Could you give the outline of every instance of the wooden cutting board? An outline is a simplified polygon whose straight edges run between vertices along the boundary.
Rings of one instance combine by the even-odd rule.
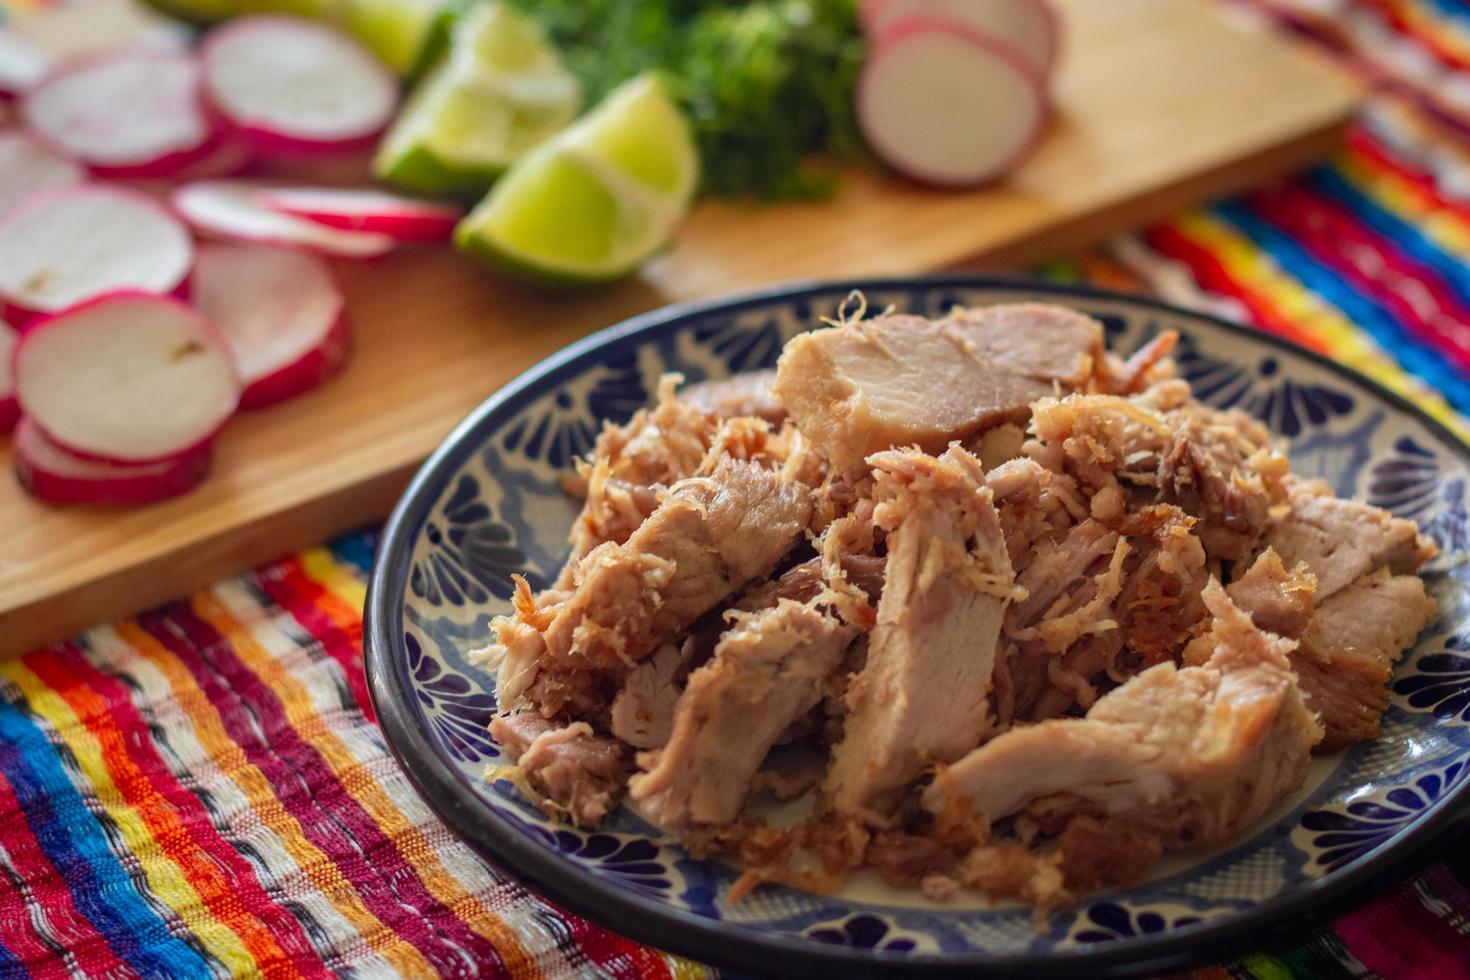
[[[1230,22],[1207,0],[1062,0],[1066,34],[1055,121],[1039,150],[1003,185],[964,194],[925,190],[875,172],[851,173],[834,201],[800,205],[703,204],[692,216],[673,249],[635,280],[589,295],[544,297],[506,283],[445,249],[406,252],[377,264],[341,267],[356,329],[356,357],[343,375],[318,391],[279,407],[239,416],[220,439],[215,474],[188,497],[148,508],[122,511],[47,507],[28,498],[12,480],[0,478],[0,654],[14,654],[190,591],[206,582],[384,517],[418,464],[470,409],[510,378],[582,335],[662,304],[793,278],[915,273],[966,264],[1010,264],[1055,255],[1209,197],[1229,194],[1300,166],[1333,148],[1356,101],[1352,85],[1286,41]],[[936,107],[936,125],[963,125]],[[0,470],[10,470],[9,448],[0,449]]]

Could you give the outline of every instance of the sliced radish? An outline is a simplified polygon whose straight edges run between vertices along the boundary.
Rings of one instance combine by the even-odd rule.
[[[253,408],[275,403],[315,387],[343,366],[350,347],[344,299],[323,260],[300,252],[266,247],[208,244],[201,247],[193,283],[193,300],[207,320],[214,325],[229,344],[245,387],[240,400],[241,408]]]
[[[884,33],[899,21],[915,17],[936,17],[968,25],[1013,45],[1042,74],[1049,72],[1056,62],[1060,36],[1059,18],[1048,0],[865,0],[860,9],[864,28],[871,37],[881,42]]]
[[[86,459],[70,453],[49,439],[31,419],[23,418],[17,427],[14,444],[14,460],[18,481],[36,497],[49,502],[118,505],[140,505],[179,496],[198,486],[208,474],[212,456],[208,446],[177,459],[151,464],[125,465]]]
[[[21,118],[46,142],[87,166],[97,175],[111,177],[167,177],[212,152],[216,135],[199,98],[200,72],[197,64],[188,54],[146,50],[129,50],[65,64],[24,95]]]
[[[254,161],[254,152],[249,142],[235,132],[223,132],[207,153],[171,175],[171,179],[178,181],[192,181],[216,179],[235,175],[247,169]]]
[[[396,79],[367,49],[346,34],[323,24],[287,17],[261,16],[236,20],[210,33],[201,50],[207,99],[225,119],[248,136],[264,154],[306,154],[348,151],[372,145],[391,118],[399,95]]]
[[[195,252],[188,229],[159,203],[136,191],[111,185],[85,184],[34,192],[0,223],[0,295],[13,325],[24,327],[39,315],[55,312],[96,296],[118,290],[134,290],[163,294],[183,292]]]
[[[197,311],[174,299],[133,292],[120,292],[103,296],[38,323],[23,335],[13,357],[16,393],[22,409],[51,440],[77,456],[122,464],[181,459],[199,451],[227,421],[238,403],[241,386],[226,342]]]
[[[13,350],[18,338],[16,331],[7,324],[0,322],[0,433],[5,433],[14,428],[20,416],[19,405],[15,396],[11,365]]]
[[[188,223],[201,233],[224,240],[301,249],[343,258],[367,258],[386,254],[398,244],[393,238],[380,233],[337,229],[309,220],[282,213],[265,205],[260,197],[261,185],[240,181],[201,181],[182,186],[172,194],[172,204]]]
[[[1000,176],[1025,154],[1041,133],[1048,109],[1043,81],[1029,63],[1010,46],[965,24],[933,18],[914,18],[889,26],[863,70],[857,92],[857,117],[868,143],[885,162],[914,179],[941,186],[975,185]]]
[[[59,155],[23,133],[13,131],[0,134],[0,217],[8,213],[23,199],[35,191],[81,183],[86,177],[86,171],[76,164]]]
[[[20,95],[38,83],[52,67],[53,58],[34,42],[22,36],[9,25],[0,28],[0,94],[11,98]]]
[[[262,189],[259,199],[275,210],[336,228],[382,233],[402,242],[433,242],[449,240],[464,211],[454,205],[405,197],[371,189],[282,187]]]

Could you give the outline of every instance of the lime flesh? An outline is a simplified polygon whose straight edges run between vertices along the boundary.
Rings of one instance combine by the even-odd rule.
[[[384,139],[373,165],[378,178],[416,192],[447,197],[481,193],[510,165],[564,127],[575,117],[580,101],[579,87],[534,25],[497,2],[475,6],[453,27],[448,54],[423,78]]]
[[[621,86],[587,116],[537,149],[511,169],[457,228],[455,238],[461,248],[518,275],[542,281],[592,283],[614,280],[630,273],[667,243],[687,210],[698,179],[698,157],[687,121],[652,77],[643,76]]]

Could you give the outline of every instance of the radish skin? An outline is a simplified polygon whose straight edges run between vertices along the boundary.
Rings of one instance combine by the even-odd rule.
[[[349,355],[350,339],[345,300],[324,261],[301,252],[253,246],[207,244],[201,248],[195,276],[195,301],[200,310],[228,342],[244,384],[239,407],[249,409],[274,404],[314,388],[340,370]]]
[[[18,401],[15,395],[11,364],[14,348],[18,339],[18,333],[7,324],[0,322],[0,434],[8,433],[14,428],[21,415]]]
[[[23,334],[12,358],[16,394],[22,410],[52,442],[82,459],[126,465],[183,460],[206,447],[238,405],[241,385],[226,342],[198,312],[174,299],[123,290],[91,300],[38,323]]]
[[[200,72],[197,64],[189,54],[132,49],[64,63],[27,93],[21,104],[21,118],[43,143],[84,164],[97,176],[116,178],[168,177],[211,153],[216,144],[216,131],[200,100]]]
[[[377,233],[342,230],[279,212],[265,205],[259,195],[264,185],[241,181],[199,181],[177,188],[170,199],[174,209],[200,233],[220,240],[300,249],[334,257],[366,259],[382,255],[394,249],[397,243],[392,237]]]
[[[381,233],[405,243],[430,243],[450,240],[455,226],[463,215],[462,209],[446,203],[415,199],[371,189],[283,187],[262,189],[260,200],[276,211],[340,229]]]
[[[23,487],[39,499],[59,504],[142,505],[176,497],[194,489],[208,476],[213,454],[208,446],[184,457],[161,463],[127,466],[85,459],[70,453],[50,440],[30,418],[21,419],[15,433],[14,460],[17,478]]]
[[[862,24],[869,36],[879,42],[888,29],[901,21],[915,17],[938,18],[967,25],[1012,45],[1043,75],[1049,74],[1055,67],[1059,55],[1061,20],[1049,0],[864,0],[860,9]]]
[[[947,187],[974,186],[1001,176],[1027,153],[1042,134],[1049,109],[1043,81],[1029,62],[1009,45],[966,24],[929,17],[903,20],[888,28],[865,65],[858,84],[857,117],[865,138],[877,155],[896,170],[920,182]]]
[[[186,293],[188,274],[194,259],[194,245],[186,227],[157,201],[134,190],[111,185],[83,184],[34,192],[0,222],[0,296],[11,324],[24,328],[35,319],[108,292],[127,289],[162,294]]]
[[[33,192],[78,184],[85,180],[86,172],[81,166],[58,154],[23,132],[11,131],[0,134],[0,218],[7,214]]]
[[[289,17],[259,16],[236,20],[212,31],[201,48],[205,98],[218,114],[243,135],[264,156],[306,156],[352,152],[372,147],[393,116],[398,96],[397,80],[366,48],[346,34],[330,26]]]

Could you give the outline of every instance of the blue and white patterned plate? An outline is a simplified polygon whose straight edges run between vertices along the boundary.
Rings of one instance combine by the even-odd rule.
[[[1404,401],[1321,357],[1204,315],[1146,300],[1082,288],[970,278],[925,278],[808,285],[654,312],[590,337],[538,366],[493,396],[456,429],[423,467],[395,511],[382,540],[366,610],[368,679],[388,741],[417,786],[448,823],[481,853],[573,910],[645,942],[709,962],[764,973],[1020,974],[1085,976],[1170,968],[1245,943],[1260,943],[1369,891],[1451,827],[1470,791],[1470,568],[1462,562],[1470,536],[1466,494],[1470,455],[1464,445]],[[1142,887],[1098,895],[1038,928],[1029,909],[971,898],[937,905],[859,874],[844,892],[826,896],[770,886],[733,905],[727,899],[736,872],[720,863],[695,861],[655,828],[623,809],[595,833],[551,821],[508,785],[481,778],[500,753],[487,731],[494,682],[465,658],[486,640],[489,618],[507,609],[513,572],[540,586],[556,573],[578,504],[560,491],[559,476],[590,444],[602,419],[622,420],[650,400],[660,374],[679,370],[690,382],[773,365],[784,340],[831,314],[854,287],[864,290],[870,306],[938,316],[952,306],[1037,299],[1072,306],[1102,319],[1114,350],[1127,353],[1164,328],[1182,333],[1179,367],[1205,402],[1247,409],[1290,443],[1294,468],[1418,522],[1444,551],[1428,575],[1442,612],[1397,670],[1381,739],[1314,762],[1306,787],[1225,850],[1172,855]]]

